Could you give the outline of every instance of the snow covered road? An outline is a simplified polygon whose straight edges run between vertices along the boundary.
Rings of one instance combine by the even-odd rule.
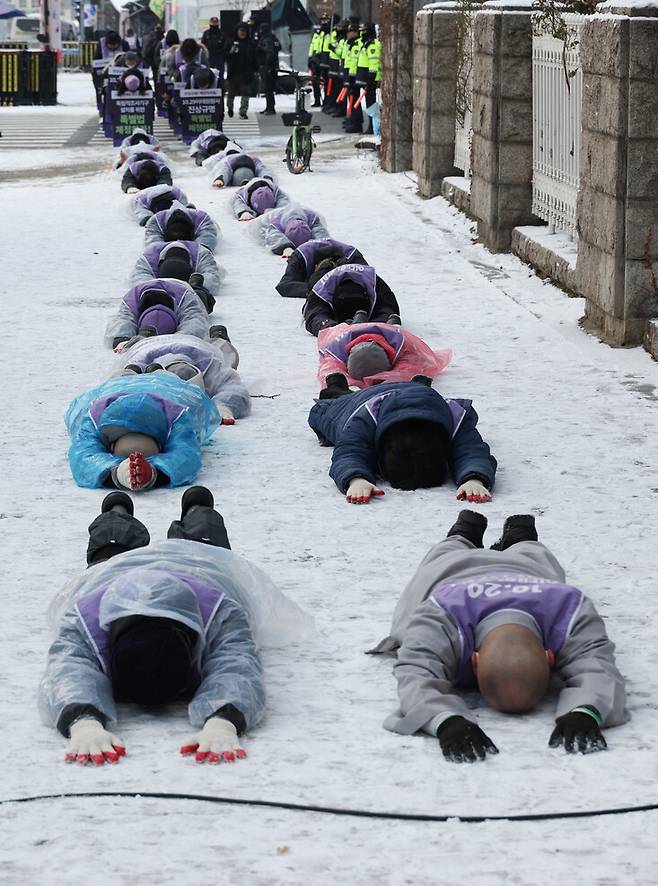
[[[510,718],[482,709],[479,719],[502,753],[472,768],[447,765],[433,739],[392,735],[380,726],[396,701],[390,662],[363,655],[386,632],[396,599],[428,547],[450,527],[459,510],[453,487],[409,493],[386,488],[386,497],[361,508],[347,505],[328,477],[330,451],[319,446],[305,421],[316,391],[317,344],[301,327],[300,302],[284,300],[274,290],[284,262],[262,250],[228,212],[229,193],[215,192],[189,160],[173,163],[174,182],[218,221],[224,235],[216,256],[227,272],[216,313],[240,351],[242,376],[256,397],[252,417],[220,430],[206,451],[200,482],[210,486],[226,521],[233,548],[269,572],[278,585],[317,619],[315,642],[266,653],[269,716],[244,742],[250,757],[236,766],[200,767],[176,754],[180,739],[190,732],[181,708],[152,717],[126,709],[117,730],[129,754],[118,766],[93,769],[63,765],[64,739],[39,723],[35,696],[49,641],[45,608],[68,576],[83,568],[87,526],[97,513],[104,493],[77,488],[68,471],[63,413],[74,395],[105,378],[113,358],[102,346],[103,325],[124,291],[144,235],[126,212],[127,199],[110,171],[63,177],[29,177],[2,186],[3,318],[0,334],[4,371],[2,398],[2,610],[6,630],[0,653],[4,769],[0,799],[72,791],[174,791],[401,812],[494,815],[628,806],[658,801],[658,651],[655,644],[658,504],[658,366],[641,350],[611,350],[578,329],[583,304],[544,283],[513,257],[492,255],[470,241],[470,224],[440,199],[420,202],[408,176],[386,176],[338,146],[324,148],[311,175],[292,177],[280,166],[281,184],[296,200],[325,214],[332,236],[356,244],[398,295],[404,325],[436,347],[453,347],[453,363],[434,385],[445,395],[471,397],[499,465],[495,499],[481,508],[490,520],[488,543],[495,541],[506,514],[533,512],[541,535],[567,568],[568,579],[593,597],[618,648],[618,664],[628,679],[630,723],[607,733],[609,752],[576,758],[548,749],[554,698],[530,716]],[[573,881],[591,884],[658,882],[658,813],[531,824],[395,823],[161,800],[70,800],[0,807],[0,880],[4,883],[70,883],[87,873],[102,883],[198,883],[212,875],[229,884],[374,883],[538,883]],[[180,492],[157,491],[136,499],[136,513],[159,539],[179,507]],[[269,148],[261,154],[277,166],[281,151]]]

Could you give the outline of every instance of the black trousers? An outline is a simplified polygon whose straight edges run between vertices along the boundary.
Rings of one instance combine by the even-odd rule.
[[[137,519],[124,511],[112,510],[97,517],[89,527],[89,541],[87,551],[87,564],[90,566],[108,559],[117,554],[147,546],[150,541],[150,535],[146,527]],[[224,548],[230,550],[230,544],[222,515],[212,508],[198,505],[191,508],[182,520],[174,520],[168,529],[167,538],[191,540]]]

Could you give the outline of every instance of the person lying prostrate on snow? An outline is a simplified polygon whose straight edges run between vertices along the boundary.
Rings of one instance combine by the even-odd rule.
[[[157,152],[161,151],[159,141],[155,135],[151,134],[140,128],[136,128],[131,135],[122,140],[119,150],[119,157],[116,166],[121,166],[130,155],[146,150]]]
[[[371,497],[385,494],[377,485],[377,478],[382,477],[395,488],[409,490],[442,486],[450,473],[457,487],[457,498],[481,502],[491,501],[497,463],[476,428],[478,417],[470,400],[444,398],[429,386],[431,381],[421,376],[412,381],[386,383],[352,393],[344,376],[329,376],[330,390],[322,392],[309,414],[309,424],[322,444],[334,447],[329,475],[350,503],[367,503]]]
[[[197,379],[200,374],[205,392],[214,400],[222,418],[222,424],[229,425],[251,413],[251,400],[249,392],[237,371],[239,356],[237,350],[230,341],[225,326],[211,326],[209,343],[192,336],[178,333],[142,339],[123,349],[117,360],[118,367],[114,374],[147,373],[164,370],[186,380]]]
[[[167,159],[163,154],[150,150],[132,154],[128,157],[123,165],[124,172],[122,178],[121,187],[124,192],[130,194],[160,185],[172,186],[172,178]]]
[[[230,140],[223,131],[212,128],[204,131],[192,141],[188,152],[190,157],[194,158],[197,166],[201,166],[204,161],[209,157],[217,154],[225,149]]]
[[[178,241],[179,240],[194,241],[206,247],[214,253],[217,247],[219,238],[219,227],[205,211],[193,208],[186,208],[175,201],[168,210],[156,212],[147,222],[145,228],[145,249],[157,243]]]
[[[194,241],[174,241],[170,243],[157,243],[145,250],[144,254],[138,259],[130,279],[131,286],[159,278],[173,278],[190,284],[205,306],[208,313],[212,312],[216,298],[219,294],[220,278],[219,268],[212,253],[204,246]]]
[[[192,335],[200,339],[207,340],[209,336],[209,321],[206,307],[192,287],[182,281],[169,278],[151,280],[135,285],[123,296],[117,314],[108,321],[105,333],[105,344],[121,351],[129,341],[131,346],[136,339],[159,335],[169,335],[176,332]]]
[[[360,251],[353,246],[333,239],[308,241],[295,249],[288,259],[285,273],[275,288],[282,297],[307,298],[310,279],[322,262],[327,272],[340,264],[368,264]]]
[[[265,692],[258,646],[294,642],[294,632],[308,630],[310,619],[275,587],[267,575],[231,551],[225,524],[207,487],[194,486],[182,495],[180,519],[172,521],[165,541],[151,544],[148,529],[134,517],[134,506],[128,494],[115,491],[104,497],[100,515],[89,525],[88,568],[62,591],[49,610],[56,634],[48,653],[46,672],[40,683],[39,704],[42,720],[69,740],[64,760],[84,764],[117,763],[126,752],[125,743],[108,729],[116,729],[117,702],[131,702],[146,708],[156,707],[160,720],[162,705],[186,701],[189,720],[196,733],[182,742],[180,754],[194,757],[197,763],[229,763],[247,756],[238,738],[259,723],[265,711]]]
[[[172,373],[160,371],[143,374],[131,374],[111,378],[92,390],[76,397],[67,410],[65,421],[72,441],[68,453],[70,467],[75,482],[86,489],[107,486],[143,491],[156,487],[188,485],[194,481],[201,467],[201,446],[208,441],[221,422],[221,417],[215,404],[204,391],[200,373],[186,381]]]
[[[320,359],[318,378],[324,389],[328,375],[339,373],[346,377],[348,385],[363,388],[384,382],[407,381],[418,375],[432,379],[439,375],[450,362],[452,354],[451,349],[433,350],[421,339],[400,326],[372,323],[341,324],[321,330],[318,335],[318,348]]]
[[[211,171],[212,181],[212,187],[217,188],[228,186],[242,187],[254,178],[264,178],[274,181],[274,175],[270,170],[258,157],[244,153],[233,153],[226,155],[213,166]]]
[[[291,255],[296,248],[307,242],[314,240],[325,240],[330,236],[324,219],[314,211],[295,204],[290,204],[281,208],[270,210],[260,217],[252,228],[255,235],[263,245],[276,255],[286,259]]]
[[[185,208],[194,208],[188,203],[188,199],[184,192],[175,186],[158,185],[139,192],[133,198],[133,209],[139,225],[144,227],[148,221],[155,213],[165,211],[171,208],[174,202]]]
[[[502,713],[521,714],[533,710],[546,695],[553,671],[562,683],[557,706],[555,726],[549,739],[549,747],[564,747],[567,752],[587,753],[607,748],[601,729],[626,722],[624,679],[615,665],[614,647],[592,602],[578,589],[565,583],[565,572],[553,554],[538,540],[533,515],[508,516],[500,540],[489,549],[482,548],[487,521],[482,514],[463,510],[445,539],[429,550],[396,606],[390,635],[371,652],[398,652],[394,671],[398,684],[399,710],[383,722],[386,729],[406,735],[422,732],[437,737],[445,758],[453,762],[474,762],[499,751],[476,722],[473,711],[455,689],[478,690],[489,705]]]
[[[236,218],[241,222],[250,221],[270,210],[280,208],[288,205],[290,201],[288,195],[283,192],[275,185],[271,179],[261,178],[254,178],[247,184],[238,189],[231,198],[231,208]]]
[[[310,278],[308,296],[302,310],[306,330],[316,336],[324,328],[347,322],[382,322],[392,325],[401,325],[399,305],[392,290],[376,273],[375,269],[366,265],[351,263],[337,266],[329,259],[320,263]]]

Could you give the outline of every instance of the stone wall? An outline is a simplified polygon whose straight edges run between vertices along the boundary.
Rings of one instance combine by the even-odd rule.
[[[382,135],[381,164],[383,169],[389,172],[403,171],[412,168],[413,69],[415,6],[411,0],[380,0],[380,27],[383,46],[382,63],[383,70],[382,89]]]

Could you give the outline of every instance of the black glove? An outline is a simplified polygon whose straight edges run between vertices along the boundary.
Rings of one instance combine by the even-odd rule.
[[[129,341],[131,337],[127,336],[119,336],[113,338],[112,344],[112,348],[115,349],[121,343]]]
[[[579,711],[572,711],[556,719],[556,726],[549,739],[549,746],[553,748],[563,746],[568,753],[588,753],[606,749],[607,744],[600,730],[597,720],[589,714]]]
[[[190,275],[189,280],[189,285],[195,288],[198,286],[204,286],[204,276],[201,274],[195,272]]]
[[[480,727],[461,716],[451,716],[440,725],[437,731],[437,737],[446,760],[459,763],[464,762],[475,762],[479,759],[484,761],[487,753],[498,754],[498,749]]]

